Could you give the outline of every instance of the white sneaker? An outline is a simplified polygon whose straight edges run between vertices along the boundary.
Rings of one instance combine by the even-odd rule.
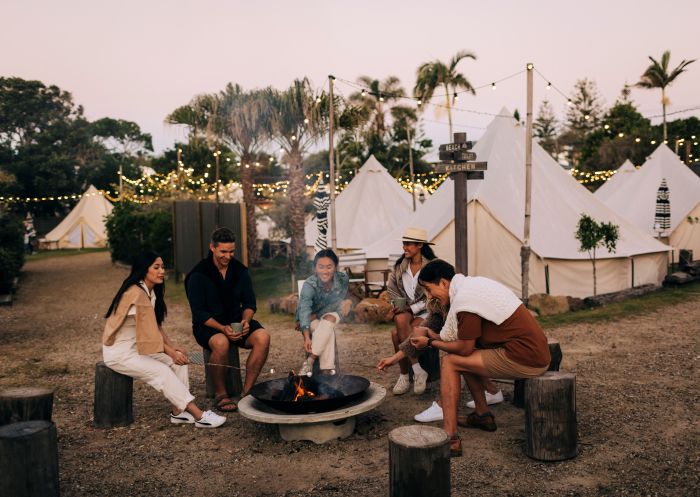
[[[393,388],[393,395],[400,395],[404,394],[408,392],[410,388],[410,381],[408,375],[400,375],[398,380]]]
[[[306,376],[307,374],[312,372],[313,368],[313,358],[309,356],[304,362],[301,367],[299,372],[299,376]]]
[[[422,373],[414,373],[414,393],[419,395],[425,393],[428,377],[427,371]]]
[[[195,421],[195,427],[200,428],[215,428],[225,424],[227,417],[219,415],[210,410],[207,411],[205,411],[200,419]]]
[[[493,395],[486,391],[485,393],[487,405],[490,405],[500,403],[504,401],[504,397],[503,396],[502,391],[499,390],[496,394]],[[472,400],[466,403],[468,408],[475,408],[475,402]]]
[[[443,420],[443,411],[441,407],[437,402],[433,402],[431,406],[422,412],[414,416],[415,421],[425,423],[430,422],[439,421]]]
[[[171,423],[176,424],[190,424],[195,423],[195,418],[188,412],[183,410],[181,413],[176,415],[171,412],[170,419]]]

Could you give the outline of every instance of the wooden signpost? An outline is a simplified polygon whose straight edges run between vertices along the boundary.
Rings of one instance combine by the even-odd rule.
[[[471,149],[473,144],[467,140],[466,133],[453,133],[454,143],[439,145],[439,158],[441,162],[435,164],[435,172],[451,174],[454,184],[455,214],[455,268],[458,273],[468,275],[468,238],[467,205],[468,201],[467,192],[467,179],[484,179],[484,173],[487,169],[487,162],[476,162],[477,156]]]

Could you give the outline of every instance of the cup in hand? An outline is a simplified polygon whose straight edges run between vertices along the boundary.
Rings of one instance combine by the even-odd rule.
[[[239,334],[242,333],[243,328],[243,324],[241,323],[230,323],[230,326],[235,334]]]
[[[405,298],[398,298],[391,300],[391,303],[397,310],[402,311],[406,309],[407,299]]]

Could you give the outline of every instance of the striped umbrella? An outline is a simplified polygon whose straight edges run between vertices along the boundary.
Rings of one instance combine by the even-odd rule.
[[[656,207],[654,223],[655,229],[660,233],[670,229],[671,225],[671,218],[670,195],[669,189],[665,178],[663,178],[657,192]]]
[[[315,196],[313,204],[316,211],[316,215],[318,231],[318,237],[315,243],[315,248],[319,251],[327,248],[328,215],[328,211],[330,203],[330,199],[328,193],[328,187],[324,184],[319,184]]]

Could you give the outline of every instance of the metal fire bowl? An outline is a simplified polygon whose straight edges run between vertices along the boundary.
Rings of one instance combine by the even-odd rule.
[[[312,383],[324,384],[342,393],[340,397],[318,399],[314,398],[297,401],[279,400],[288,381],[288,377],[278,378],[257,384],[251,389],[250,393],[254,398],[279,411],[295,414],[319,413],[336,410],[362,396],[370,384],[369,380],[360,376],[348,375],[315,375],[310,378],[302,377],[305,385],[313,388]]]

